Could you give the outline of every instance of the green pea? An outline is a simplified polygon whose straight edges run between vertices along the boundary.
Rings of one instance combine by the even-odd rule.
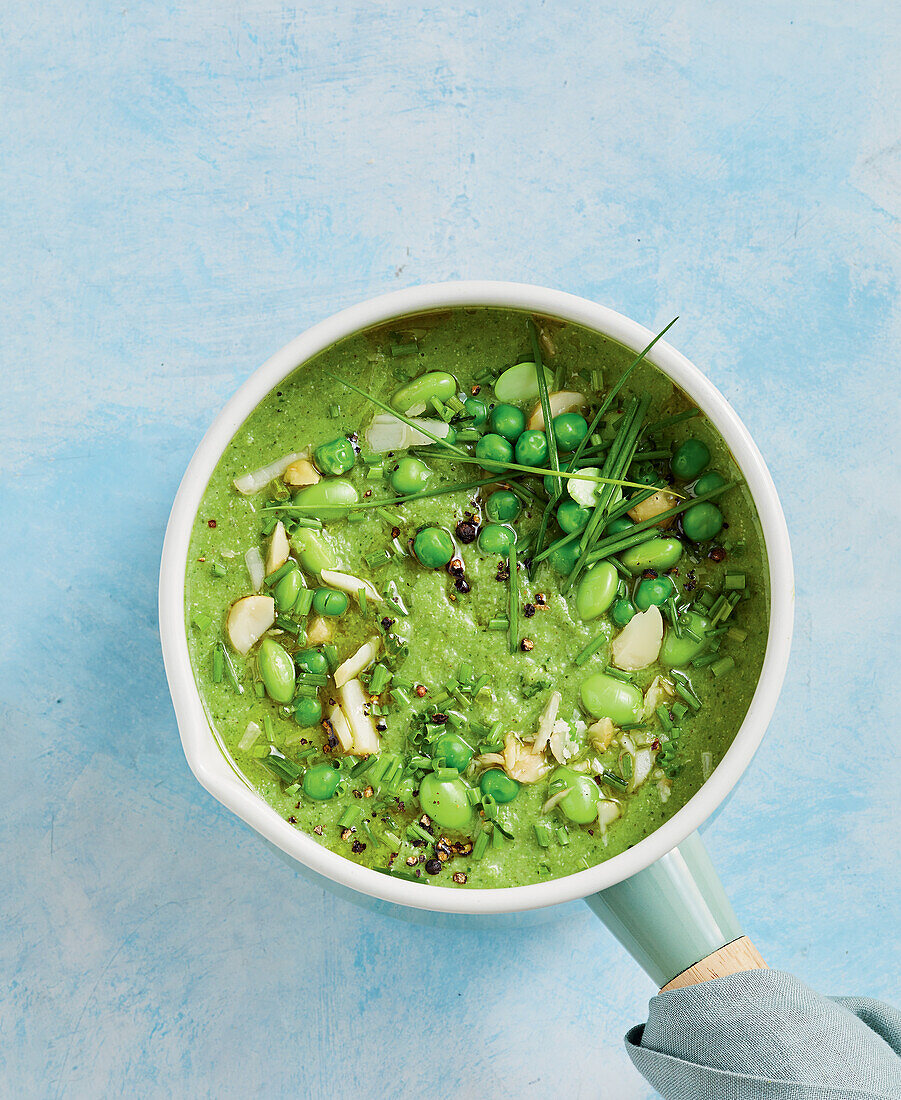
[[[567,767],[557,767],[550,776],[548,790],[552,791],[568,787],[570,791],[559,802],[560,809],[568,819],[577,824],[589,824],[597,817],[600,791],[596,783],[587,776],[578,773]]]
[[[611,617],[615,625],[620,627],[624,627],[629,623],[636,613],[636,608],[629,599],[618,599],[613,605],[611,612]]]
[[[293,498],[295,504],[316,510],[304,514],[317,516],[322,519],[330,519],[340,518],[346,515],[346,506],[357,503],[359,498],[356,490],[350,481],[339,477],[324,478],[316,484],[301,489]]]
[[[494,433],[488,433],[480,438],[476,444],[475,455],[486,469],[499,469],[502,465],[510,463],[513,458],[513,446],[501,436]]]
[[[319,574],[325,569],[334,569],[336,565],[334,557],[329,546],[321,534],[306,528],[298,528],[291,536],[291,544],[297,553],[301,565],[308,573]]]
[[[337,617],[343,615],[349,608],[349,597],[345,592],[325,587],[318,587],[314,593],[312,607],[318,615],[328,617]]]
[[[319,724],[323,715],[322,705],[317,697],[301,697],[295,705],[294,712],[295,721],[303,727],[311,727]]]
[[[662,606],[677,591],[670,577],[664,575],[653,579],[645,579],[640,582],[636,591],[634,601],[637,608],[642,611],[647,610],[651,605]]]
[[[431,474],[431,470],[424,462],[412,456],[405,456],[398,461],[397,468],[390,474],[390,484],[395,491],[402,494],[407,494],[415,492],[425,487]]]
[[[704,442],[695,438],[688,438],[679,445],[673,455],[670,464],[673,474],[680,479],[688,481],[697,477],[710,461],[710,450]]]
[[[557,521],[564,533],[568,534],[581,532],[586,527],[593,511],[582,506],[572,499],[563,501],[557,508]]]
[[[515,542],[515,532],[511,527],[498,524],[486,524],[480,528],[478,539],[478,548],[483,554],[506,556],[508,552]]]
[[[340,773],[338,769],[327,763],[320,763],[309,768],[305,771],[302,781],[303,792],[313,800],[320,801],[328,800],[335,794],[340,782]]]
[[[656,537],[629,549],[619,555],[620,560],[633,574],[647,569],[668,570],[680,560],[683,552],[683,544],[675,538]]]
[[[692,660],[704,649],[705,632],[712,628],[709,618],[695,612],[684,612],[679,617],[680,626],[686,628],[702,640],[697,641],[683,629],[681,637],[677,637],[671,625],[667,623],[660,652],[660,661],[670,667],[683,665]]]
[[[605,529],[605,533],[610,535],[622,533],[634,527],[634,522],[626,516],[621,516],[614,519],[607,524]]]
[[[489,411],[487,403],[482,399],[478,397],[467,397],[464,402],[464,408],[466,415],[472,417],[473,421],[473,427],[477,428],[482,426],[487,422]]]
[[[273,593],[277,609],[281,612],[286,612],[294,606],[301,590],[304,586],[302,577],[299,570],[295,568],[287,572],[276,584]]]
[[[548,459],[548,441],[544,432],[535,430],[529,430],[522,433],[516,441],[515,448],[515,459],[517,464],[532,466],[542,466]]]
[[[295,654],[294,658],[297,668],[302,671],[314,674],[326,674],[329,670],[328,662],[324,654],[318,650],[309,648],[300,650]]]
[[[585,418],[580,413],[571,412],[559,414],[552,419],[554,433],[559,451],[567,453],[575,450],[588,434],[588,424]]]
[[[607,717],[618,726],[639,721],[643,710],[643,694],[633,683],[620,680],[604,673],[596,673],[583,680],[580,686],[580,694],[582,705],[586,711],[596,719]]]
[[[518,794],[521,784],[507,775],[502,769],[492,768],[482,773],[479,783],[482,794],[490,797],[496,802],[502,804],[511,802]]]
[[[694,496],[699,496],[718,488],[726,483],[725,478],[716,471],[709,471],[699,478],[695,483],[693,487]]]
[[[424,777],[419,786],[419,801],[422,809],[439,827],[458,831],[462,831],[471,822],[472,808],[467,796],[468,786],[460,779],[440,779],[434,771]]]
[[[544,476],[543,481],[543,485],[547,496],[552,498],[557,493],[557,486],[565,485],[563,479],[557,478],[549,474]]]
[[[459,772],[464,771],[471,761],[473,754],[473,749],[460,735],[454,732],[448,731],[439,736],[431,746],[431,756],[441,766],[455,769]]]
[[[449,373],[433,371],[424,374],[401,386],[392,396],[390,400],[392,407],[400,413],[407,414],[414,408],[429,412],[431,398],[444,402],[456,395],[458,387],[457,380]]]
[[[514,405],[506,404],[498,404],[491,411],[489,418],[489,426],[491,431],[505,438],[510,442],[515,442],[525,429],[526,420],[523,412]]]
[[[295,673],[292,658],[282,646],[272,638],[265,638],[261,641],[257,656],[257,666],[259,674],[268,695],[275,703],[287,704],[292,700],[295,688]]]
[[[577,588],[575,603],[578,615],[584,621],[599,617],[609,608],[615,597],[618,583],[618,574],[613,565],[608,562],[600,562],[584,574]]]
[[[512,522],[519,517],[522,506],[518,497],[512,492],[508,490],[497,490],[490,494],[486,502],[485,509],[486,514],[491,521],[505,523]]]
[[[557,572],[565,576],[570,575],[581,555],[582,551],[578,541],[574,541],[559,547],[550,554],[548,560],[552,568]]]
[[[353,446],[347,438],[340,437],[329,442],[316,447],[313,453],[313,461],[320,472],[326,475],[340,475],[346,473],[352,469],[356,460],[356,456]]]
[[[716,536],[722,528],[724,521],[723,513],[710,501],[695,504],[684,512],[682,519],[682,528],[686,536],[694,542],[706,541]]]
[[[446,565],[454,555],[454,543],[449,533],[442,528],[436,527],[425,527],[414,537],[413,548],[415,554],[420,563],[429,568],[440,568]]]
[[[523,362],[507,369],[497,378],[494,387],[497,400],[501,402],[518,404],[537,399],[539,395],[538,377],[536,364],[529,362]],[[549,388],[553,386],[553,374],[545,368],[545,378]]]

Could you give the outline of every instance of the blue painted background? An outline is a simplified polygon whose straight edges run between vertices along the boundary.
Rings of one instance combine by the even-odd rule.
[[[400,2],[131,4],[51,0],[3,10],[0,294],[3,629],[0,633],[0,871],[4,909],[0,937],[0,1091],[22,1096],[649,1097],[620,1045],[624,1028],[643,1017],[650,985],[586,911],[527,930],[460,932],[372,917],[310,885],[201,791],[182,759],[159,654],[155,609],[158,560],[167,512],[185,464],[215,411],[254,367],[307,325],[365,296],[424,281],[480,276],[545,283],[592,297],[655,327],[680,313],[673,340],[725,391],[758,439],[782,494],[797,558],[797,635],[786,687],[765,747],[707,838],[740,914],[768,959],[825,990],[899,998],[897,585],[898,407],[901,20],[892,2],[630,3],[415,5]]]

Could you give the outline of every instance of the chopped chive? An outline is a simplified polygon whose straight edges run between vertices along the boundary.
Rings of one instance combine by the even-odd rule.
[[[626,779],[605,768],[601,777],[603,781],[608,783],[622,790],[627,790],[628,784]]]
[[[399,869],[391,867],[375,867],[374,870],[383,874],[424,885],[430,885],[427,879],[423,879],[412,873]]]
[[[219,642],[223,658],[225,673],[236,693],[243,694],[244,689],[240,682],[233,662],[223,643]]]
[[[393,342],[389,344],[389,349],[392,357],[404,357],[418,354],[419,350],[418,345],[415,340],[411,342],[397,343]]]
[[[412,823],[406,827],[406,833],[409,838],[421,840],[428,844],[434,843],[435,838],[417,823]]]
[[[270,516],[266,518],[261,526],[261,536],[266,537],[272,533],[278,521],[276,516]]]
[[[308,529],[320,529],[322,526],[322,522],[314,517],[295,516],[292,521],[294,527],[300,527]]]
[[[575,658],[574,662],[576,666],[580,666],[587,662],[607,641],[607,634],[601,633],[591,640],[586,645]]]
[[[562,846],[567,846],[569,843],[569,835],[565,826],[559,826],[555,831],[557,842]]]
[[[735,626],[730,626],[727,631],[727,637],[740,644],[744,642],[747,638],[747,632],[742,629]]]
[[[213,682],[218,683],[222,682],[224,670],[224,660],[223,651],[221,643],[217,643],[213,650],[212,675]]]
[[[195,613],[192,618],[193,625],[201,630],[206,630],[212,623],[212,617],[206,613],[201,611]]]
[[[490,679],[487,674],[482,674],[473,685],[471,694],[473,698],[478,695],[481,690],[488,685]]]
[[[210,568],[210,572],[212,576],[221,578],[227,574],[227,570],[225,566],[215,561]]]
[[[729,591],[744,590],[746,583],[746,578],[744,573],[727,573],[724,578],[723,585],[724,591]]]
[[[481,800],[482,809],[486,817],[492,820],[497,816],[497,803],[490,795],[484,794]]]
[[[392,674],[382,663],[378,663],[374,668],[371,675],[369,683],[369,690],[372,695],[379,695],[384,691],[391,679]]]
[[[545,848],[549,847],[551,840],[551,827],[545,822],[535,822],[533,826],[536,840],[540,847]]]
[[[304,587],[299,593],[293,609],[296,616],[303,617],[307,616],[312,607],[313,597],[313,591]]]
[[[675,703],[671,708],[674,719],[678,722],[682,720],[688,713],[688,709],[685,704],[680,702],[681,703]]]
[[[366,819],[364,819],[359,823],[363,831],[373,844],[379,846],[384,846],[384,840],[375,833]]]
[[[508,552],[508,601],[509,633],[508,640],[510,653],[515,653],[519,645],[519,596],[517,552],[514,544]]]
[[[364,561],[370,569],[375,569],[386,564],[393,556],[391,552],[384,548],[376,551],[365,556]]]
[[[371,755],[363,758],[351,768],[349,774],[351,778],[357,778],[365,773],[375,764],[377,757]]]
[[[625,682],[634,682],[634,674],[608,665],[604,670],[605,674]]]
[[[696,408],[692,408],[677,414],[667,417],[651,423],[646,427],[646,434],[650,434],[663,428],[691,419],[700,415],[700,409]]]
[[[625,751],[620,757],[619,761],[620,769],[620,773],[623,779],[627,781],[631,780],[634,772],[634,759],[631,753]]]
[[[720,659],[716,653],[711,654],[701,655],[691,661],[692,667],[701,668],[708,666]]]
[[[322,651],[332,671],[336,668],[340,662],[337,647],[331,643],[326,645],[322,646]]]
[[[656,708],[655,712],[662,725],[667,731],[671,731],[673,728],[673,724],[670,718],[669,714],[665,705],[661,703]]]
[[[292,560],[287,560],[281,567],[270,574],[264,580],[265,587],[272,587],[288,573],[297,568],[296,563]]]
[[[266,693],[264,685],[260,682],[256,682],[253,686],[254,690],[254,694],[259,698],[264,698]]]
[[[296,635],[300,632],[301,624],[287,616],[277,615],[274,621],[274,626],[280,629]]]
[[[502,618],[494,618],[489,621],[487,629],[492,630],[506,631],[509,627],[510,624],[508,619]]]
[[[733,657],[725,656],[711,664],[711,671],[718,677],[723,675],[729,671],[734,667],[735,663]]]
[[[680,681],[676,681],[674,686],[678,694],[695,710],[701,709],[701,702],[688,685]]]
[[[473,847],[472,856],[473,860],[478,861],[482,859],[489,844],[489,836],[487,832],[483,831],[477,837]]]
[[[493,828],[491,834],[491,847],[496,849],[502,847],[504,843],[504,835],[499,828]]]

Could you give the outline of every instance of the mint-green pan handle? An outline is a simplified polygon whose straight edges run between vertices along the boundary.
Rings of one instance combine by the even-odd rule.
[[[624,881],[586,898],[588,904],[660,988],[708,956],[744,935],[699,835],[693,832],[685,841],[650,866]]]

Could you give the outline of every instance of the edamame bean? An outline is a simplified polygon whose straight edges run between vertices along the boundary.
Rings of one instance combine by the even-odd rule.
[[[683,545],[678,539],[661,537],[650,539],[619,554],[620,560],[633,574],[647,569],[668,570],[678,562],[683,552]]]
[[[421,808],[439,827],[454,830],[463,830],[469,824],[472,814],[472,809],[467,796],[467,785],[460,779],[440,779],[434,771],[424,777],[419,786],[419,800]]]
[[[471,761],[473,754],[473,749],[460,735],[452,731],[448,731],[439,736],[431,746],[431,755],[438,765],[455,769],[459,772],[464,771]]]
[[[695,438],[688,438],[679,445],[673,455],[670,463],[673,474],[680,479],[688,481],[697,477],[710,461],[710,450],[704,442]]]
[[[413,542],[414,553],[421,564],[430,568],[440,568],[446,565],[454,555],[454,546],[452,538],[447,531],[438,527],[426,527],[417,533]]]
[[[458,387],[457,380],[449,373],[433,371],[425,373],[398,388],[390,399],[390,403],[395,410],[406,415],[413,409],[429,412],[431,398],[444,402],[456,395]]]
[[[489,424],[491,431],[501,436],[512,443],[516,441],[525,429],[526,420],[523,412],[514,405],[506,404],[498,404],[491,411],[489,418]]]
[[[302,786],[304,793],[313,800],[320,801],[328,800],[335,794],[340,782],[340,773],[338,769],[327,763],[321,763],[308,768],[303,775]]]
[[[482,773],[479,783],[482,794],[490,797],[499,804],[510,803],[517,795],[520,788],[519,782],[508,776],[502,769],[492,768]]]
[[[487,403],[482,399],[478,397],[467,397],[464,402],[464,408],[466,415],[472,417],[474,428],[482,427],[487,422],[489,411]]]
[[[629,623],[636,613],[636,609],[629,599],[618,599],[613,605],[611,612],[611,618],[615,625],[620,627],[624,627]]]
[[[685,511],[682,517],[682,528],[686,536],[694,542],[706,541],[716,536],[722,528],[724,521],[723,513],[712,502],[706,501],[694,505]]]
[[[281,612],[286,612],[294,606],[301,590],[304,586],[302,577],[299,570],[295,568],[288,571],[276,584],[273,593],[277,609]]]
[[[497,379],[494,386],[496,398],[499,402],[519,404],[537,399],[539,395],[538,377],[536,364],[531,362],[524,362],[506,369]],[[544,367],[546,381],[549,388],[553,387],[553,374]]]
[[[585,508],[572,499],[563,501],[557,508],[557,522],[565,534],[580,533],[587,525],[592,513],[591,509]]]
[[[392,487],[397,493],[406,494],[415,492],[425,487],[431,474],[431,469],[423,462],[414,456],[404,456],[398,463],[396,469],[392,471],[389,479]]]
[[[565,576],[571,573],[580,557],[582,552],[579,542],[575,540],[558,548],[549,555],[548,560],[552,568],[557,572]]]
[[[630,682],[623,681],[603,673],[596,673],[583,680],[580,689],[580,696],[583,708],[596,719],[607,717],[617,725],[639,721],[643,710],[643,696],[638,687]]]
[[[336,563],[330,548],[324,537],[316,532],[306,528],[298,528],[291,536],[291,544],[297,553],[301,565],[306,572],[316,574],[320,573],[326,569],[335,569]]]
[[[559,414],[552,419],[554,433],[558,448],[561,452],[568,453],[574,451],[588,434],[588,424],[585,418],[581,414],[574,412]]]
[[[495,433],[488,433],[480,438],[476,445],[475,454],[485,468],[489,470],[499,469],[503,465],[511,462],[513,458],[513,447],[506,439]]]
[[[268,695],[275,703],[286,704],[292,700],[295,688],[295,673],[292,659],[285,649],[272,638],[265,638],[261,641],[257,656],[257,666],[259,674]]]
[[[708,618],[695,612],[683,612],[679,617],[679,625],[683,628],[681,637],[677,637],[670,623],[666,624],[665,631],[659,658],[662,663],[672,667],[686,664],[699,654],[704,647],[705,634],[712,626]],[[698,637],[699,641],[686,632],[689,630]]]
[[[318,725],[322,718],[322,705],[317,697],[301,697],[295,705],[294,712],[295,721],[304,728]]]
[[[511,527],[498,524],[486,524],[480,528],[478,539],[478,548],[483,554],[505,556],[515,542],[515,532]]]
[[[346,473],[354,467],[356,456],[353,446],[347,438],[340,437],[316,447],[313,453],[313,461],[319,471],[325,475],[340,475]]]
[[[343,615],[349,608],[349,596],[345,592],[325,587],[318,587],[314,593],[312,607],[317,614],[326,617],[337,617]]]
[[[653,579],[645,579],[640,582],[635,594],[634,601],[637,608],[642,611],[647,610],[651,605],[662,606],[677,591],[670,577],[664,575]]]
[[[550,776],[548,790],[552,792],[567,787],[570,791],[559,802],[560,809],[569,820],[577,824],[588,824],[597,818],[600,791],[596,783],[587,776],[579,774],[567,767],[557,767]]]
[[[726,483],[725,478],[716,471],[709,471],[699,478],[695,483],[693,487],[694,495],[699,496],[718,488]]]
[[[328,661],[323,653],[318,650],[309,648],[300,650],[295,653],[294,660],[296,665],[299,670],[313,674],[319,675],[328,673],[329,669]]]
[[[535,430],[523,431],[516,441],[514,453],[516,464],[541,467],[548,459],[548,441],[544,432]]]
[[[294,503],[311,509],[306,515],[314,515],[322,519],[334,519],[346,516],[346,506],[358,503],[359,498],[356,490],[349,480],[338,477],[329,477],[321,480],[316,484],[304,488],[293,497]]]
[[[577,588],[575,604],[578,615],[584,622],[598,617],[609,608],[615,597],[618,583],[618,574],[613,565],[608,562],[600,562],[585,573]]]
[[[522,506],[518,497],[512,492],[508,490],[496,490],[490,494],[486,501],[485,510],[487,517],[493,522],[509,523],[517,519],[520,514]]]
[[[605,533],[610,535],[622,533],[628,530],[634,526],[634,522],[626,516],[621,516],[614,519],[608,523],[605,529]]]

